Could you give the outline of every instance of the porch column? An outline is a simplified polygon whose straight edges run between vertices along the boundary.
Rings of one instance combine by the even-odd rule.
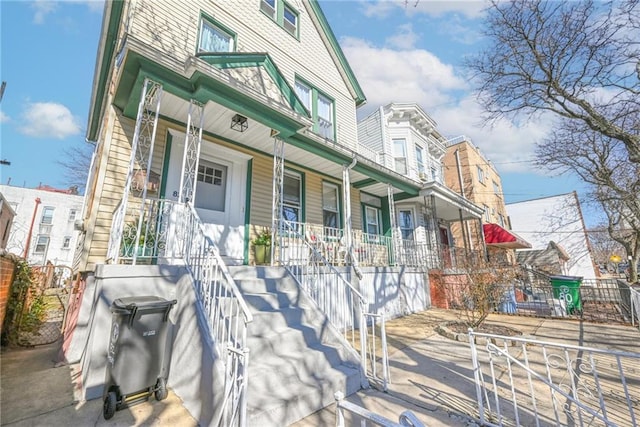
[[[282,233],[284,225],[282,221],[283,201],[284,162],[284,141],[277,136],[274,137],[273,162],[273,187],[272,218],[271,233],[272,237],[271,242],[271,264],[274,265],[275,259],[275,253],[276,235],[278,240],[278,245],[282,251],[283,244],[282,239],[283,233]]]
[[[395,263],[395,258],[398,254],[398,250],[397,233],[396,226],[397,228],[396,218],[394,197],[393,192],[393,188],[391,184],[388,184],[387,191],[390,216],[391,236],[392,246],[392,250],[394,257],[394,265]]]
[[[150,174],[162,93],[162,86],[158,83],[146,78],[143,84],[131,149],[131,156],[121,204],[113,218],[108,257],[114,260],[117,264],[120,256],[120,247],[124,230],[124,226],[127,220],[129,196],[133,190],[135,196],[142,197],[138,212],[135,242],[132,250],[133,258],[132,264],[136,264],[138,245],[142,231],[149,178]]]
[[[345,222],[344,227],[345,238],[344,243],[347,248],[347,253],[350,259],[350,263],[355,267],[357,275],[362,276],[358,268],[358,260],[354,253],[353,241],[352,224],[351,202],[350,189],[350,170],[356,165],[357,159],[354,158],[351,164],[347,165],[343,165],[343,205]],[[348,262],[345,258],[345,264]]]
[[[459,208],[459,214],[460,226],[462,234],[463,242],[465,250],[465,254],[468,258],[469,250],[469,244],[470,238],[467,234],[466,230],[465,229],[465,223],[463,219],[463,216],[462,209]]]
[[[488,253],[485,238],[483,227],[482,218],[478,218],[480,237],[480,241],[483,249],[484,261],[488,263]]]
[[[182,170],[180,182],[180,190],[178,200],[179,203],[195,202],[196,185],[196,181],[202,138],[202,131],[204,116],[204,105],[192,99],[189,107],[187,124],[182,165]]]

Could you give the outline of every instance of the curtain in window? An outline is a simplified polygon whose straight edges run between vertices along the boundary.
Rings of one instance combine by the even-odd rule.
[[[332,107],[332,102],[327,98],[319,94],[318,99],[318,117],[319,133],[323,136],[327,138],[333,139]]]
[[[210,25],[203,23],[200,39],[200,51],[211,52],[227,52],[231,50],[230,48],[231,38],[217,29]]]
[[[304,106],[312,113],[311,102],[311,92],[310,88],[298,81],[295,81],[295,90],[296,94],[300,99]]]

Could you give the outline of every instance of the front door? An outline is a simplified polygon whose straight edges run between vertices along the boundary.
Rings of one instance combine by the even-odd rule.
[[[241,264],[244,260],[245,246],[244,239],[246,199],[247,165],[250,156],[210,142],[203,141],[201,151],[198,169],[196,176],[196,188],[194,206],[205,228],[206,233],[219,247],[221,255],[227,257],[230,263]],[[165,197],[172,200],[178,200],[184,145],[184,134],[175,134],[172,139]]]

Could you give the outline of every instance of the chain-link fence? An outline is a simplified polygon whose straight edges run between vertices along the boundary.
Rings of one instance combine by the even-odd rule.
[[[40,322],[37,328],[27,327],[22,324],[18,324],[18,344],[24,346],[33,346],[53,343],[61,337],[64,324],[64,320],[72,285],[72,272],[70,267],[48,264],[44,266],[32,266],[33,275],[35,282],[27,298],[33,300],[37,299],[40,306]],[[25,304],[25,308],[30,306]]]

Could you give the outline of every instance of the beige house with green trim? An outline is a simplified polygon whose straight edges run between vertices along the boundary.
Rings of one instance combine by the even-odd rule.
[[[105,399],[105,408],[120,407],[127,397],[117,384],[104,383],[110,322],[109,306],[116,298],[150,294],[178,300],[169,320],[177,331],[170,342],[173,352],[168,373],[158,374],[177,393],[202,425],[287,425],[331,403],[336,390],[347,395],[377,382],[385,388],[389,376],[385,346],[381,355],[370,354],[367,338],[376,324],[384,332],[384,320],[429,307],[428,269],[445,268],[437,228],[422,225],[438,223],[435,206],[461,220],[461,208],[473,219],[479,215],[477,207],[455,198],[439,185],[427,185],[420,176],[402,173],[371,156],[369,149],[359,142],[356,110],[366,99],[317,1],[311,0],[191,1],[182,3],[146,0],[106,2],[87,129],[87,140],[96,144],[87,187],[82,228],[74,264],[78,287],[78,304],[64,345],[68,360],[81,359],[84,397]],[[397,220],[402,207],[410,204],[420,218],[421,230],[402,229]],[[266,259],[257,256],[256,237],[269,242]]]

